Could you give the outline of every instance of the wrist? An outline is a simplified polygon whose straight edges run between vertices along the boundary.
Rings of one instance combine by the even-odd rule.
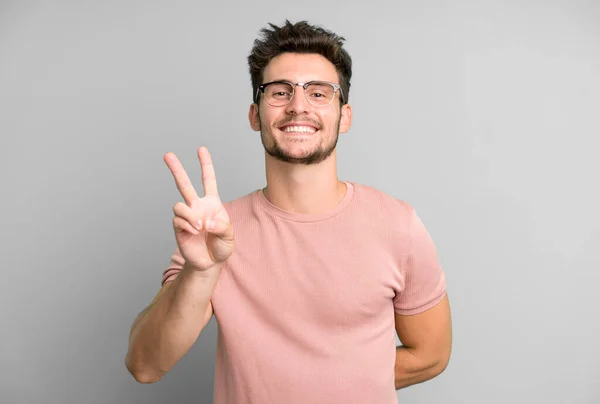
[[[213,278],[214,276],[218,276],[220,272],[224,265],[224,262],[218,263],[213,265],[208,268],[202,268],[194,265],[193,263],[185,262],[181,271],[181,272],[186,274],[187,276],[191,276],[195,278],[205,279],[208,278]]]

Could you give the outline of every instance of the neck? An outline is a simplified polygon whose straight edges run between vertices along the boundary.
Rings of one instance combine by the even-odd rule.
[[[318,164],[310,165],[292,164],[279,161],[266,154],[266,171],[267,187],[263,189],[263,193],[269,202],[283,210],[294,213],[305,214],[319,214],[332,209],[339,204],[346,194],[346,185],[338,179],[337,174],[335,150],[334,153],[325,160]]]

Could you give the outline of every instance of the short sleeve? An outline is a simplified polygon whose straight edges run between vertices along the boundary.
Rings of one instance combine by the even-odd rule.
[[[176,248],[171,257],[169,263],[165,269],[164,269],[162,277],[161,284],[162,285],[175,279],[184,266],[185,260],[182,256],[178,248]]]
[[[408,220],[408,241],[401,269],[404,284],[401,292],[396,294],[394,301],[394,305],[396,313],[404,315],[418,314],[438,304],[444,296],[446,291],[446,281],[445,274],[439,262],[435,245],[429,233],[415,211],[411,207]]]

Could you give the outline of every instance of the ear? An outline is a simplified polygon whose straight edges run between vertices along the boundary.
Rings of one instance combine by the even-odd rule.
[[[250,105],[249,113],[248,117],[251,128],[255,131],[260,131],[259,106],[255,103],[254,103]]]
[[[346,105],[343,105],[341,110],[340,127],[339,132],[341,133],[345,133],[350,129],[352,122],[352,109],[350,105],[348,104],[344,104]]]

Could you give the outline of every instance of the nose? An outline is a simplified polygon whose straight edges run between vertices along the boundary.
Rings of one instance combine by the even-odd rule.
[[[294,95],[292,99],[286,107],[286,112],[294,115],[307,114],[310,110],[311,107],[306,98],[304,92],[304,88],[300,85],[296,85],[294,92]]]

